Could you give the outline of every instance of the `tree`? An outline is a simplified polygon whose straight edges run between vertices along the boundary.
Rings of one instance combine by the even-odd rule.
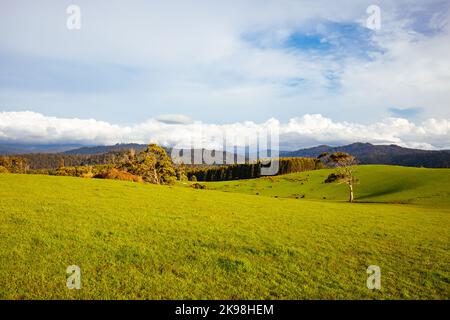
[[[175,166],[175,168],[176,176],[177,180],[181,181],[185,181],[189,179],[188,178],[186,172],[186,167],[184,163],[181,163]]]
[[[58,169],[60,168],[64,168],[65,166],[65,162],[64,158],[61,157],[59,160]]]
[[[11,156],[13,157],[5,156],[0,156],[0,166],[4,167],[8,172],[15,173],[27,173],[29,167],[25,158],[19,157]]]
[[[157,184],[173,184],[176,178],[176,173],[171,160],[164,149],[155,144],[149,144],[147,149],[136,155],[133,149],[126,153],[122,161],[119,166],[119,169],[124,170],[135,175],[141,176],[145,182]]]
[[[149,155],[153,155],[156,159],[155,170],[159,183],[166,184],[173,184],[176,179],[176,173],[171,159],[163,148],[155,144],[150,144],[144,152]]]
[[[336,172],[329,175],[325,182],[326,183],[337,182],[335,183],[345,184],[348,186],[349,194],[349,202],[354,202],[354,187],[359,181],[354,177],[354,173],[356,168],[357,162],[355,157],[349,154],[341,152],[337,152],[332,154],[320,154],[319,159],[332,166],[336,169]]]

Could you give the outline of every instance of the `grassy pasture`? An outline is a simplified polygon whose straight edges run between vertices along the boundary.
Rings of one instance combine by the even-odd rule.
[[[323,185],[319,182],[328,172],[321,171],[275,177],[269,183],[265,179],[207,184],[208,186],[232,192],[149,185],[131,182],[34,175],[0,174],[0,299],[207,299],[409,299],[450,299],[450,222],[448,170],[407,169],[394,167],[389,175],[380,176],[388,168],[380,166],[360,167],[360,185],[356,193],[359,200],[396,203],[361,203],[349,204],[341,201],[318,201],[325,196],[330,200],[346,199],[345,186]],[[366,267],[373,264],[380,265],[382,274],[382,289],[374,292],[366,288]],[[81,290],[66,289],[66,267],[74,264],[81,266]],[[291,194],[306,192],[305,198],[294,199]],[[288,179],[302,179],[309,175],[308,183]],[[260,196],[253,195],[258,188]]]
[[[358,166],[356,175],[360,183],[356,187],[356,200],[360,202],[399,203],[419,204],[428,206],[450,208],[450,169],[432,169],[377,165]],[[333,170],[319,170],[257,179],[203,183],[210,189],[274,197],[344,201],[348,199],[348,193],[346,185],[328,184],[322,183]]]

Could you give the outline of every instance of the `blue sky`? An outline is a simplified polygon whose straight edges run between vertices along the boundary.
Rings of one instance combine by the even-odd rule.
[[[339,123],[349,122],[369,126],[392,117],[405,119],[418,125],[430,119],[450,119],[450,82],[449,5],[447,1],[378,1],[381,10],[381,29],[376,31],[366,28],[367,8],[373,1],[346,1],[342,2],[277,0],[269,1],[171,1],[159,2],[137,1],[41,1],[37,2],[0,0],[0,112],[35,112],[48,117],[93,119],[123,126],[139,124],[147,120],[175,115],[210,124],[227,124],[249,121],[260,123],[272,118],[284,123],[308,114],[318,114]],[[81,30],[68,30],[66,7],[74,3],[81,8]]]

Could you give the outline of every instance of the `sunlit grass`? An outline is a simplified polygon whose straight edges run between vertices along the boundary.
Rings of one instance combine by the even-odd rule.
[[[217,191],[150,185],[118,181],[32,175],[0,174],[0,298],[23,299],[179,299],[256,299],[427,298],[449,298],[450,266],[449,260],[450,228],[449,210],[445,205],[437,206],[390,204],[347,203],[331,201],[317,201],[322,196],[333,197],[318,190],[316,200],[278,198]],[[382,289],[374,292],[366,288],[366,268],[370,265],[380,265],[382,275]],[[81,290],[66,289],[66,267],[73,264],[82,267]],[[448,202],[447,183],[435,187],[434,193],[442,192],[443,203]],[[280,186],[279,196],[298,192]],[[366,188],[361,177],[360,197]],[[325,186],[334,190],[341,186]],[[262,182],[248,180],[257,185]],[[418,198],[426,191],[419,191]]]
[[[360,202],[403,203],[417,204],[438,207],[450,207],[450,169],[432,169],[377,165],[357,166],[356,175],[360,182],[355,186],[356,200]],[[330,200],[344,201],[348,199],[348,193],[346,185],[338,185],[331,183],[324,183],[324,179],[334,170],[328,169],[270,177],[266,177],[259,179],[241,180],[205,183],[208,188],[217,190],[275,197],[285,197],[289,198]]]

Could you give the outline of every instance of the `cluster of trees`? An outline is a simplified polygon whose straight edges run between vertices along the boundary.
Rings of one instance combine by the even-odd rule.
[[[0,156],[0,174],[1,172],[8,173],[6,172],[15,173],[27,173],[29,169],[29,165],[27,163],[26,159],[20,157],[10,156]]]
[[[26,159],[30,170],[48,169],[56,169],[60,167],[62,162],[66,166],[92,166],[110,164],[116,164],[120,162],[125,152],[123,151],[117,151],[115,152],[110,152],[102,154],[67,154],[61,153],[55,154],[49,153],[23,154],[19,157]]]
[[[84,166],[70,166],[66,167],[61,165],[58,169],[40,170],[36,170],[32,173],[46,173],[50,175],[69,176],[89,178],[96,177],[100,177],[108,172],[108,171],[114,167],[111,165]]]
[[[171,159],[163,148],[155,144],[150,144],[146,149],[138,153],[133,148],[121,154],[117,154],[113,164],[89,166],[65,166],[65,161],[60,161],[58,169],[52,170],[48,170],[48,174],[93,178],[114,179],[142,182],[142,181],[155,184],[173,184],[177,178],[177,176],[182,177],[181,169],[177,169],[173,164]]]
[[[155,144],[150,144],[146,149],[138,153],[133,149],[123,152],[111,152],[106,154],[90,155],[37,154],[33,156],[34,165],[31,169],[27,159],[28,155],[24,155],[20,157],[0,157],[0,172],[27,173],[37,173],[54,175],[128,180],[133,181],[142,181],[155,184],[172,184],[177,180],[204,181],[221,181],[256,178],[261,177],[261,168],[265,165],[260,162],[241,163],[228,165],[204,166],[187,166],[183,164],[174,164],[165,149]],[[326,182],[338,181],[346,183],[352,189],[355,182],[352,175],[353,171],[351,164],[354,158],[344,153],[322,154],[317,159],[311,158],[301,158],[297,157],[276,159],[279,169],[277,174],[284,174],[307,171],[333,166],[340,170],[337,174],[329,177]],[[351,191],[351,202],[353,199],[353,191]],[[41,165],[48,169],[40,169]]]
[[[260,161],[259,163],[238,164],[215,166],[210,166],[194,167],[188,168],[186,173],[188,180],[193,181],[222,181],[244,179],[256,178],[260,177],[261,165]]]
[[[131,150],[126,153],[121,161],[116,168],[123,171],[130,173],[136,176],[140,176],[146,182],[157,184],[173,184],[176,179],[176,172],[171,159],[163,148],[155,144],[149,144],[147,149],[137,154],[134,150]]]
[[[299,172],[315,170],[324,168],[326,166],[318,159],[302,157],[286,157],[279,159],[279,170],[278,174],[285,174]]]
[[[190,181],[223,181],[245,179],[259,178],[261,175],[261,167],[264,165],[260,162],[254,162],[252,163],[246,163],[229,165],[213,166],[192,167],[187,169],[186,175]],[[284,174],[314,170],[325,166],[318,159],[308,158],[281,158],[272,161],[278,161],[278,174]]]
[[[130,181],[139,182],[143,182],[143,181],[142,177],[132,174],[128,172],[124,171],[114,168],[109,168],[107,169],[102,171],[93,176],[94,178],[109,179],[113,179]]]

